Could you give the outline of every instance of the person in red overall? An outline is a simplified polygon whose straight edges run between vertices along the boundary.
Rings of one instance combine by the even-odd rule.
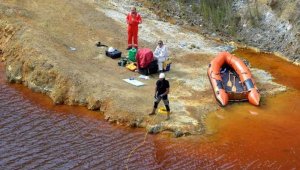
[[[140,15],[136,12],[136,8],[132,6],[131,11],[127,16],[126,19],[128,26],[128,46],[127,50],[129,50],[133,47],[138,48],[138,26],[141,22],[142,24],[142,19]],[[132,39],[134,44],[132,46]]]

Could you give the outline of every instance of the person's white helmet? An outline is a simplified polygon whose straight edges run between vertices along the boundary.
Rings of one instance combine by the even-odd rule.
[[[165,78],[165,74],[164,73],[160,73],[159,76],[160,79]]]
[[[109,47],[108,50],[108,52],[112,52],[116,50],[112,47]]]

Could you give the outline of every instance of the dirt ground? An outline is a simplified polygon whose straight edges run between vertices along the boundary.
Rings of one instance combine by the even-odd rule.
[[[98,42],[120,49],[126,57],[127,38],[125,16],[131,6],[135,5],[135,1],[103,0],[79,0],[75,1],[59,0],[46,1],[42,0],[1,0],[0,5],[0,48],[3,52],[2,60],[5,62],[7,79],[10,82],[23,84],[32,90],[47,94],[55,104],[84,105],[93,110],[103,113],[108,121],[124,124],[136,127],[144,127],[149,131],[156,133],[165,130],[174,132],[178,134],[200,134],[205,132],[205,118],[208,113],[217,110],[218,106],[215,101],[206,75],[207,65],[217,52],[225,50],[229,46],[208,40],[202,36],[179,27],[162,21],[148,10],[142,7],[137,7],[143,18],[143,22],[140,27],[139,38],[139,48],[146,47],[154,50],[157,40],[161,39],[167,43],[172,61],[171,71],[165,74],[170,83],[170,105],[172,113],[170,121],[165,121],[166,115],[159,114],[149,118],[148,113],[152,110],[155,83],[159,75],[150,76],[150,80],[143,80],[138,78],[139,74],[117,65],[118,60],[112,60],[104,55],[106,48],[99,48],[94,45]],[[146,86],[138,87],[132,86],[121,79],[133,77],[143,82]],[[284,92],[285,88],[275,83],[270,85],[271,79],[270,77],[267,82],[258,80],[259,85],[267,85]],[[262,69],[254,73],[255,77],[268,76]]]

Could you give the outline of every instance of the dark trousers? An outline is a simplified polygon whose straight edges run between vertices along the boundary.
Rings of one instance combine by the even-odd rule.
[[[163,101],[167,111],[170,112],[169,102],[168,97],[166,94],[165,96],[161,97],[160,96],[156,96],[154,102],[154,108],[157,109],[158,105],[162,99]]]

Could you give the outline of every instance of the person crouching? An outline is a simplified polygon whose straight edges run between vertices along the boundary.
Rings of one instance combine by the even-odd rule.
[[[158,64],[159,72],[163,72],[163,62],[167,60],[168,56],[168,51],[162,40],[160,40],[159,39],[158,44],[154,52],[154,56],[156,60],[157,58]]]

